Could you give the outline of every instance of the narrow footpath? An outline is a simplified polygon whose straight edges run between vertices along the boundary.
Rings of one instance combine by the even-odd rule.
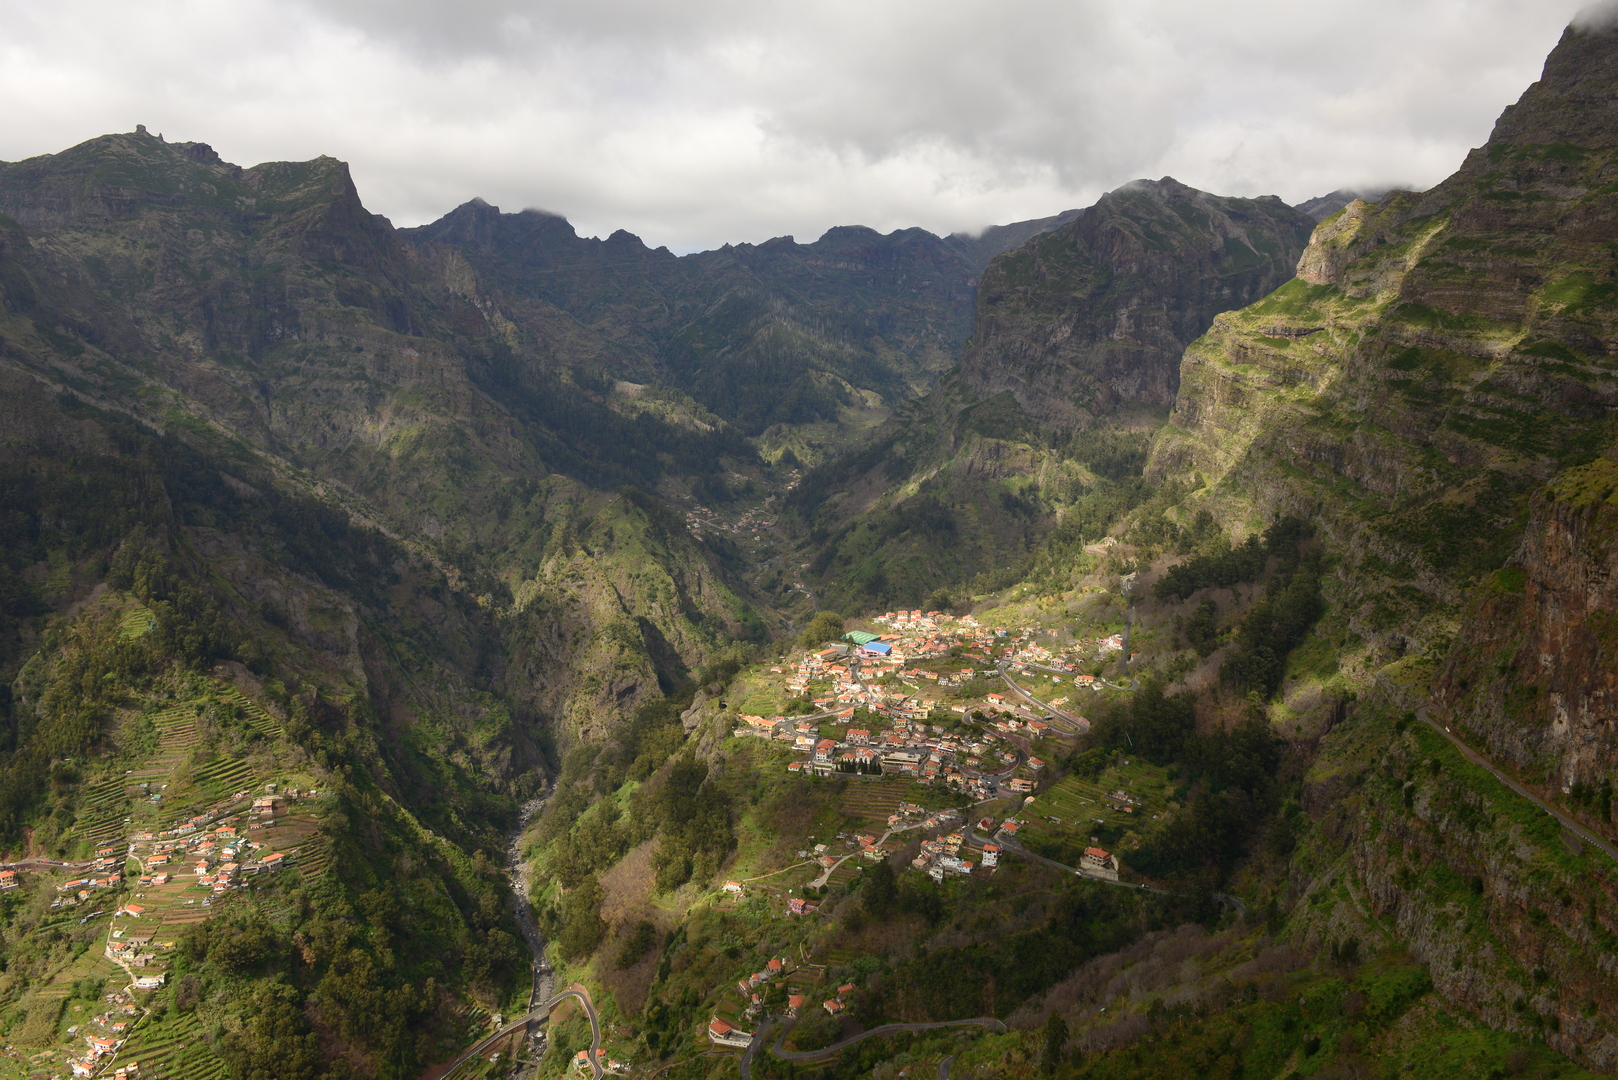
[[[1448,727],[1431,718],[1428,706],[1424,705],[1417,712],[1418,717],[1454,745],[1467,761],[1490,772],[1496,779],[1510,790],[1528,800],[1554,818],[1567,831],[1579,839],[1601,850],[1618,863],[1618,848],[1589,830],[1548,802],[1532,792],[1454,735]]]

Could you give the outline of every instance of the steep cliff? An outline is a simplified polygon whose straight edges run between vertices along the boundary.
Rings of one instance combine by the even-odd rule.
[[[1477,736],[1493,757],[1517,767],[1524,779],[1596,829],[1610,832],[1612,789],[1618,757],[1618,613],[1618,466],[1606,456],[1565,471],[1534,497],[1521,548],[1506,567],[1496,572],[1472,604],[1453,650],[1433,686],[1434,704]]]
[[[1224,314],[1185,352],[1175,412],[1154,442],[1148,475],[1193,479],[1187,506],[1211,509],[1238,533],[1286,512],[1311,519],[1337,560],[1325,587],[1329,610],[1317,639],[1337,652],[1333,670],[1361,699],[1320,745],[1302,796],[1315,827],[1290,868],[1294,940],[1340,950],[1346,940],[1408,950],[1427,965],[1437,991],[1497,1028],[1530,1035],[1605,1072],[1616,1068],[1618,865],[1464,757],[1416,714],[1419,708],[1597,833],[1613,837],[1610,790],[1618,758],[1613,719],[1613,411],[1618,408],[1618,291],[1611,254],[1618,230],[1618,36],[1610,30],[1569,28],[1543,73],[1450,179],[1426,193],[1390,192],[1373,205],[1358,200],[1317,226],[1294,280],[1254,306]]]
[[[1569,31],[1538,82],[1456,174],[1426,194],[1391,193],[1373,206],[1358,201],[1318,227],[1293,281],[1259,304],[1221,317],[1185,354],[1180,399],[1152,454],[1151,474],[1199,475],[1206,497],[1256,521],[1281,510],[1313,516],[1350,556],[1341,578],[1355,630],[1398,654],[1414,641],[1441,643],[1453,631],[1465,587],[1500,566],[1522,536],[1529,496],[1559,469],[1587,459],[1611,438],[1607,417],[1618,399],[1611,361],[1615,307],[1608,247],[1618,206],[1613,185],[1618,126],[1591,127],[1583,111],[1566,111],[1597,76],[1613,82],[1618,56],[1611,37]]]
[[[959,368],[942,378],[936,391],[901,409],[869,445],[816,469],[793,496],[815,554],[811,568],[834,605],[888,605],[906,602],[946,585],[1020,577],[1053,529],[1060,527],[1098,539],[1117,516],[1144,497],[1138,479],[1147,440],[1176,398],[1180,354],[1220,311],[1241,306],[1271,291],[1290,275],[1313,221],[1272,197],[1253,200],[1218,197],[1168,180],[1132,182],[1066,222],[992,261],[980,284],[973,329]]]
[[[994,261],[984,275],[971,339],[962,359],[961,381],[981,399],[1008,391],[1031,417],[1056,428],[1075,430],[1131,404],[1166,410],[1173,404],[1178,386],[1180,355],[1220,312],[1242,307],[1267,294],[1289,278],[1314,222],[1272,197],[1254,200],[1217,197],[1168,179],[1136,182],[1108,194],[1080,217]]]

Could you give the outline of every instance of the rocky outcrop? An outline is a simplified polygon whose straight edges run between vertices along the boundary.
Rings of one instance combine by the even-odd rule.
[[[1568,470],[1535,497],[1521,548],[1506,568],[1497,572],[1463,624],[1458,642],[1433,687],[1433,699],[1448,720],[1472,731],[1497,759],[1509,762],[1595,828],[1611,831],[1602,791],[1618,772],[1618,579],[1618,461],[1605,457]]]
[[[1138,181],[1110,193],[1081,216],[994,261],[983,276],[972,337],[962,358],[962,383],[982,399],[1009,391],[1029,415],[1057,428],[1078,429],[1130,405],[1167,410],[1177,397],[1180,355],[1219,312],[1244,307],[1289,279],[1314,221],[1275,198],[1241,199],[1213,196],[1166,178]]]

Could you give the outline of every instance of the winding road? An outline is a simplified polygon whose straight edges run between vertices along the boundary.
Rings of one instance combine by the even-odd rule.
[[[771,1028],[782,1027],[781,1031],[767,1052],[781,1061],[800,1063],[821,1061],[834,1056],[848,1047],[873,1037],[913,1031],[925,1031],[960,1026],[980,1026],[1002,1034],[1008,1029],[1000,1020],[988,1016],[963,1020],[906,1024],[898,1023],[881,1025],[821,1049],[801,1052],[782,1051],[780,1047],[792,1025],[791,1021],[768,1020],[760,1026],[741,1058],[740,1069],[742,1080],[751,1080],[751,1064],[758,1051],[765,1046]],[[946,1078],[953,1059],[951,1054],[940,1066],[939,1076]]]
[[[1416,711],[1418,717],[1454,745],[1467,761],[1486,770],[1510,790],[1528,800],[1554,818],[1569,833],[1599,849],[1618,863],[1618,848],[1605,839],[1598,836],[1525,787],[1459,739],[1446,726],[1431,718],[1428,706],[1424,705]]]
[[[526,1013],[523,1017],[507,1024],[475,1044],[454,1061],[438,1080],[447,1080],[466,1064],[485,1053],[503,1039],[536,1023],[548,1020],[550,1011],[566,998],[573,997],[581,1001],[589,1019],[592,1032],[592,1042],[588,1053],[595,1080],[602,1080],[606,1072],[600,1061],[601,1031],[598,1015],[587,989],[576,984]]]
[[[1027,703],[1031,704],[1046,712],[1051,718],[1053,722],[1059,720],[1063,722],[1060,726],[1067,734],[1076,734],[1088,730],[1088,721],[1081,722],[1079,718],[1040,700],[1019,685],[1011,676],[1007,670],[1010,662],[1005,660],[996,661],[998,671],[1005,685]],[[1114,689],[1125,689],[1119,686]]]

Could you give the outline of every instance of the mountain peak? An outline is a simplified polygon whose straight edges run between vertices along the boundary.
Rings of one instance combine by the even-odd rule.
[[[1489,143],[1569,143],[1585,149],[1606,149],[1618,146],[1618,27],[1613,24],[1610,5],[1602,9],[1610,17],[1582,16],[1567,28],[1546,61],[1541,78],[1524,92],[1520,100],[1502,113],[1490,137]]]

